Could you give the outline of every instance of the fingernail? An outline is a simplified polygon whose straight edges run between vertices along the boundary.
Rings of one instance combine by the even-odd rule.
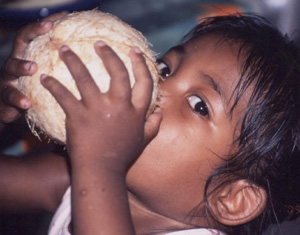
[[[21,106],[24,108],[28,108],[30,105],[30,103],[26,100],[21,100]]]
[[[139,47],[133,47],[133,48],[135,52],[135,53],[140,54],[141,54],[141,51]]]
[[[43,80],[48,76],[45,74],[41,74],[40,79]]]
[[[65,52],[70,50],[70,48],[68,46],[64,45],[60,48],[61,53],[62,52]]]
[[[40,27],[41,25],[42,27],[48,23],[48,21],[43,21],[40,23]]]
[[[101,41],[97,41],[96,44],[98,47],[102,47],[107,45],[106,44],[105,42],[100,40]]]
[[[25,64],[25,69],[29,71],[31,70],[31,67],[33,63],[31,62]]]

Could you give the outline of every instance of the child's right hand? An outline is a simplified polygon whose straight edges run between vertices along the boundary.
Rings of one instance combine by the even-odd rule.
[[[62,12],[60,13],[54,14],[44,19],[40,22],[34,23],[26,26],[19,31],[16,37],[14,44],[13,50],[11,55],[5,63],[0,70],[0,123],[9,123],[15,121],[20,115],[20,111],[28,109],[31,105],[31,101],[25,96],[17,89],[18,85],[18,79],[20,76],[31,75],[35,73],[38,68],[36,63],[30,61],[26,61],[22,60],[25,51],[28,45],[32,40],[38,36],[47,32],[51,29],[54,21],[62,17],[67,13]]]
[[[45,75],[41,76],[42,85],[52,94],[66,114],[67,146],[71,162],[72,192],[72,216],[73,228],[76,234],[98,234],[101,230],[101,234],[134,234],[126,187],[126,172],[128,168],[141,152],[147,143],[157,134],[162,117],[160,113],[153,113],[148,116],[146,114],[150,103],[153,86],[153,81],[144,57],[138,48],[133,48],[130,52],[133,73],[136,81],[132,89],[129,80],[129,74],[123,62],[113,50],[103,42],[95,43],[95,49],[111,78],[109,90],[105,93],[100,90],[86,67],[77,55],[66,46],[62,47],[59,52],[61,58],[68,68],[74,79],[81,96],[80,101],[62,84],[54,78]]]
[[[66,46],[62,47],[59,52],[61,58],[67,66],[75,81],[82,98],[81,100],[77,100],[73,94],[57,80],[44,74],[41,81],[43,86],[48,89],[60,105],[66,114],[67,146],[72,162],[93,162],[92,165],[102,159],[103,163],[108,158],[110,163],[114,162],[123,166],[119,169],[125,170],[133,162],[145,146],[157,133],[162,116],[155,112],[146,117],[147,110],[150,104],[153,87],[153,81],[145,60],[140,50],[137,48],[131,50],[130,55],[133,72],[136,82],[131,90],[129,79],[129,74],[124,64],[115,52],[103,42],[100,42],[95,45],[96,52],[102,60],[107,71],[111,78],[109,91],[103,93],[100,91],[88,70],[78,56]]]

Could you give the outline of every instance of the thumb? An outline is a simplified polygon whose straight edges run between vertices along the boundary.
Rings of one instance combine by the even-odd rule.
[[[144,146],[146,146],[157,134],[159,130],[160,125],[162,118],[162,114],[160,113],[152,113],[147,119],[145,123],[144,130]]]

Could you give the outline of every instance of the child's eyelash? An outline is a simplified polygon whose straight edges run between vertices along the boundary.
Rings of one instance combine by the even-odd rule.
[[[157,63],[157,67],[159,70],[160,75],[163,77],[168,77],[171,73],[171,71],[169,67],[162,59],[158,59],[156,63]]]
[[[191,107],[192,108],[193,108],[196,113],[200,115],[205,117],[209,117],[209,110],[205,102],[201,97],[195,95],[191,95],[193,96],[188,97],[188,102]]]

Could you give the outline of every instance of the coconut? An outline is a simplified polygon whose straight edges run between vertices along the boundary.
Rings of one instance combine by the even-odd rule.
[[[65,144],[66,140],[65,114],[52,95],[41,85],[40,80],[41,74],[46,74],[58,79],[68,90],[72,92],[77,99],[81,98],[75,83],[67,67],[59,57],[58,50],[63,45],[68,45],[80,58],[87,67],[95,82],[102,92],[106,92],[109,88],[110,78],[101,60],[94,50],[94,45],[97,40],[102,40],[112,48],[119,56],[128,70],[131,85],[132,87],[135,81],[129,56],[130,49],[134,46],[139,47],[142,52],[148,66],[154,82],[154,86],[150,111],[155,105],[158,94],[158,86],[159,74],[156,66],[154,53],[149,49],[149,44],[143,35],[139,32],[113,15],[96,10],[91,11],[87,11],[72,13],[60,19],[55,22],[51,31],[36,38],[29,45],[26,51],[23,59],[36,62],[38,65],[38,72],[31,76],[24,76],[19,79],[19,90],[31,99],[32,105],[26,114],[27,121],[32,132],[37,136],[42,133],[56,141]]]

